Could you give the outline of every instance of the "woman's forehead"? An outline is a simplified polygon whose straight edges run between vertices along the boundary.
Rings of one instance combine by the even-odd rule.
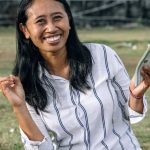
[[[51,14],[57,12],[65,13],[65,10],[63,4],[58,1],[54,0],[35,0],[32,4],[27,10],[27,13],[28,17],[31,16],[35,16],[35,17],[40,15]]]

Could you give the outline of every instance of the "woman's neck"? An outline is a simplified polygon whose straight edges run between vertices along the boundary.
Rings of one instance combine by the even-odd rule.
[[[67,59],[67,52],[65,51],[60,52],[62,53],[46,53],[48,54],[43,56],[46,62],[46,64],[48,68],[48,70],[50,74],[60,76],[66,79],[69,79],[69,65]]]

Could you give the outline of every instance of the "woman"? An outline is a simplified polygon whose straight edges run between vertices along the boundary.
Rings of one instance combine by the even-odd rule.
[[[71,12],[69,7],[65,0],[22,0],[19,7],[17,22],[17,41],[18,45],[17,50],[16,64],[13,71],[13,75],[0,78],[0,88],[12,106],[18,120],[22,139],[25,149],[30,150],[36,149],[43,150],[50,150],[54,149],[52,139],[49,135],[49,132],[52,132],[57,143],[57,149],[64,150],[130,150],[139,150],[141,149],[135,136],[134,135],[130,126],[130,122],[137,122],[143,119],[146,111],[146,101],[143,96],[150,84],[150,68],[146,66],[142,68],[141,73],[143,79],[139,86],[135,87],[133,78],[130,84],[130,95],[129,92],[129,78],[122,63],[115,52],[110,48],[104,45],[90,43],[86,44],[82,44],[79,40],[76,33]]]

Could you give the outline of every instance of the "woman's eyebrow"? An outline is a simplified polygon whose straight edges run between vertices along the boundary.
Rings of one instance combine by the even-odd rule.
[[[49,16],[59,15],[63,15],[63,13],[61,12],[55,12],[53,13]],[[46,17],[46,15],[40,15],[36,17],[35,20],[37,20],[37,19]]]
[[[50,15],[63,15],[63,13],[61,12],[55,12]]]
[[[40,18],[43,18],[47,15],[41,15],[39,16],[38,16],[34,19],[36,20]]]

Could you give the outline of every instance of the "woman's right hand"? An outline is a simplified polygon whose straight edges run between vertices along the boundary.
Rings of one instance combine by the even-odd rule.
[[[7,77],[0,77],[0,89],[11,104],[15,113],[20,127],[24,132],[30,140],[35,141],[42,141],[44,138],[43,134],[41,132],[35,123],[30,114],[26,106],[25,99],[25,93],[23,87],[19,78],[15,76],[11,75]]]
[[[23,87],[19,78],[15,76],[11,75],[7,77],[0,77],[0,89],[1,91],[11,104],[12,106],[16,108],[16,107],[20,107],[25,104],[25,95]]]

